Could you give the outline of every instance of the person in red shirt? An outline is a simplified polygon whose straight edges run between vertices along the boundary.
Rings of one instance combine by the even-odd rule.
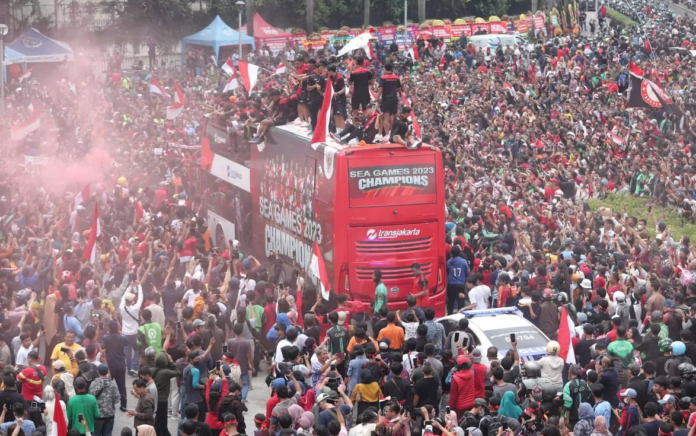
[[[18,381],[22,382],[22,395],[26,401],[33,401],[34,395],[42,399],[43,393],[43,384],[48,372],[44,366],[39,364],[39,354],[37,350],[33,350],[28,353],[27,358],[28,366],[23,369],[17,376]]]
[[[264,312],[266,316],[266,323],[264,326],[263,332],[264,336],[268,332],[270,328],[276,324],[276,319],[277,317],[276,312],[276,308],[273,296],[270,292],[265,295],[266,304],[264,307]]]
[[[428,284],[428,280],[425,274],[422,272],[420,264],[414,263],[411,267],[412,271],[414,275],[414,281],[412,295],[417,298],[418,304],[421,307],[430,307],[429,293]]]

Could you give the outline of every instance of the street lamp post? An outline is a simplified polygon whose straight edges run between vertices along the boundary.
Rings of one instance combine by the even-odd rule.
[[[407,21],[408,12],[407,10],[408,4],[408,0],[404,0],[404,27],[406,32],[408,32]]]
[[[5,109],[5,67],[4,63],[5,57],[4,42],[4,38],[9,32],[8,26],[4,24],[0,24],[0,114],[4,115]]]
[[[239,24],[238,28],[239,30],[239,42],[238,40],[239,49],[238,47],[239,53],[239,60],[243,59],[242,58],[242,11],[244,10],[245,6],[245,2],[241,0],[237,0],[235,4],[237,8],[238,12],[238,16]]]

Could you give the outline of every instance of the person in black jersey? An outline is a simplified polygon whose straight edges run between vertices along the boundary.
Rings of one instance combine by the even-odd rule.
[[[413,138],[410,132],[409,118],[412,111],[410,107],[404,106],[399,117],[395,121],[391,129],[390,140],[391,143],[402,144],[407,146],[407,148],[414,149],[420,147],[421,143]]]
[[[356,60],[356,68],[351,73],[349,77],[349,82],[353,87],[351,102],[351,104],[354,117],[360,109],[365,109],[370,103],[370,95],[369,88],[374,82],[372,71],[364,67],[364,58],[358,57]]]
[[[353,124],[346,124],[345,128],[337,135],[332,135],[337,141],[346,144],[356,137],[358,141],[364,141],[368,144],[373,143],[378,130],[379,122],[380,120],[378,112],[374,111],[372,106],[369,104],[365,112],[359,111],[353,119]]]
[[[249,141],[252,143],[259,143],[263,141],[265,135],[272,126],[277,126],[287,124],[292,99],[297,99],[296,94],[289,98],[283,98],[280,91],[276,89],[270,90],[271,102],[268,107],[272,111],[270,117],[260,122],[258,135]]]
[[[385,137],[391,130],[393,117],[398,111],[399,96],[401,91],[401,83],[399,77],[393,73],[393,64],[386,64],[384,68],[385,72],[379,79],[379,91],[378,96],[381,105],[382,119],[380,131],[384,132]],[[377,140],[381,139],[378,135]]]
[[[313,132],[317,126],[318,114],[322,106],[325,89],[327,81],[327,77],[324,72],[326,61],[322,60],[317,66],[315,59],[311,59],[310,64],[314,63],[317,67],[316,69],[312,69],[312,73],[308,74],[308,86],[307,84],[310,115],[311,125],[311,131]]]
[[[298,88],[298,117],[301,123],[306,123],[309,121],[308,96],[307,83],[308,74],[310,70],[310,64],[305,61],[305,56],[299,55],[296,62],[296,69],[297,73],[295,76],[299,83]]]
[[[333,116],[337,131],[345,128],[345,120],[347,116],[346,89],[344,80],[341,74],[337,72],[337,68],[335,64],[330,64],[327,69],[328,73],[328,76],[332,83],[334,94],[332,105]]]

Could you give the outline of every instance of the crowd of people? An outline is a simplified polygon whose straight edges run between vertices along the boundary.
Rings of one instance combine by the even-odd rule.
[[[0,296],[1,431],[14,436],[46,436],[65,425],[69,435],[112,436],[117,414],[125,414],[140,436],[169,436],[169,418],[175,418],[181,436],[404,435],[487,436],[692,436],[696,430],[696,251],[686,236],[657,216],[648,221],[605,207],[590,209],[589,201],[616,195],[644,197],[692,221],[696,175],[692,144],[696,136],[691,53],[695,22],[645,0],[629,0],[612,5],[640,24],[629,28],[602,17],[591,35],[540,36],[529,44],[481,50],[463,39],[448,45],[437,39],[417,39],[412,50],[375,44],[373,57],[363,51],[341,56],[333,46],[307,52],[287,47],[276,57],[266,49],[252,57],[264,69],[251,96],[242,88],[224,92],[228,78],[209,52],[192,50],[184,68],[150,64],[151,68],[124,72],[116,58],[105,76],[90,73],[89,57],[78,55],[74,66],[59,66],[48,75],[9,81],[7,107],[0,129],[6,133],[42,112],[40,128],[3,148],[0,190]],[[197,177],[201,129],[208,118],[228,127],[229,134],[257,143],[272,126],[291,123],[313,131],[329,80],[334,90],[331,129],[335,140],[351,145],[380,142],[435,145],[443,152],[447,201],[447,313],[512,306],[550,338],[545,358],[523,362],[513,341],[510,350],[477,349],[464,316],[457,330],[446,335],[433,307],[420,307],[414,294],[403,311],[395,310],[379,273],[372,307],[333,293],[327,301],[304,276],[280,283],[273,271],[276,260],[241,254],[238,241],[213,241],[202,212],[216,194]],[[287,190],[281,183],[295,164],[269,164],[268,195],[306,213],[316,205],[301,173]],[[634,62],[673,100],[675,109],[628,107],[629,63]],[[577,363],[563,361],[558,337],[563,307],[577,326],[573,343]],[[177,87],[186,96],[182,112],[172,120],[164,117]],[[265,410],[250,410],[248,400],[251,387],[269,392]],[[46,166],[27,166],[25,156],[47,156]],[[101,237],[95,238],[95,208],[99,215]],[[270,74],[282,61],[288,73]]]

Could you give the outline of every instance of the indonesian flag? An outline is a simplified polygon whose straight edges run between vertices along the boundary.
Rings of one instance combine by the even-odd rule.
[[[411,58],[415,61],[420,61],[420,56],[419,58],[418,50],[416,46],[410,46],[406,51],[407,54],[409,54]]]
[[[618,135],[613,132],[609,132],[609,135],[613,142],[617,145],[621,146],[625,145],[625,139]]]
[[[317,125],[314,131],[311,141],[311,145],[315,150],[320,143],[326,143],[329,132],[329,126],[333,94],[334,92],[331,80],[327,80],[326,88],[322,105],[317,120]],[[317,249],[318,245],[314,247]],[[323,266],[323,260],[322,262],[322,268]]]
[[[231,67],[229,73],[230,79],[223,90],[223,94],[225,92],[232,91],[236,90],[239,86],[239,82],[237,76],[233,67]]]
[[[255,65],[242,61],[238,61],[238,66],[240,75],[243,83],[248,93],[252,91],[257,82],[259,73],[259,67]]]
[[[508,83],[504,83],[503,86],[504,88],[508,89],[508,91],[513,98],[516,99],[517,99],[517,93],[513,85]]]
[[[446,60],[444,56],[442,56],[439,63],[438,68],[438,69],[440,72],[444,72],[445,69],[447,64]]]
[[[410,117],[412,124],[414,136],[419,137],[417,138],[422,138],[421,131],[418,121],[416,116],[412,113]],[[404,106],[409,107],[411,107],[410,106],[403,92],[401,92],[402,101]]]
[[[136,219],[139,221],[143,219],[144,215],[144,209],[140,201],[137,201],[135,204],[135,211]]]
[[[280,63],[275,69],[273,73],[277,75],[286,73],[287,72],[287,68],[284,63]]]
[[[378,99],[377,95],[373,89],[371,88],[373,87],[368,87],[370,95],[371,101],[378,101]]]
[[[78,193],[74,200],[74,203],[73,210],[76,210],[78,206],[84,202],[86,202],[91,196],[91,184],[88,183],[82,190],[82,191]]]
[[[19,82],[21,82],[25,80],[30,78],[33,69],[31,68],[30,68],[19,76]]]
[[[186,100],[183,92],[175,81],[174,88],[174,104],[173,104],[167,108],[166,119],[174,119],[180,115],[183,111]]]
[[[560,324],[559,328],[558,341],[561,348],[558,355],[568,363],[575,364],[576,360],[572,340],[575,333],[575,327],[574,323],[568,314],[566,307],[562,305]]]
[[[318,243],[315,241],[313,249],[313,253],[310,261],[309,268],[313,275],[319,279],[319,287],[323,298],[328,301],[329,299],[329,292],[331,289],[323,258]]]
[[[56,393],[55,402],[53,416],[53,424],[50,436],[67,436],[68,431],[67,428],[67,424],[63,410],[61,404],[60,399]]]
[[[232,62],[230,58],[228,58],[226,62],[222,65],[222,69],[228,76],[232,77],[235,75],[234,72],[234,67]]]
[[[11,127],[11,139],[16,140],[22,140],[35,130],[39,129],[40,125],[40,120],[41,114],[38,108],[36,108],[33,104],[28,107],[32,112],[32,116],[27,120],[17,125]]]
[[[95,202],[95,208],[94,219],[91,227],[89,239],[84,251],[83,255],[83,259],[89,259],[93,265],[96,261],[96,244],[96,240],[101,234],[99,219],[98,206],[98,202]]]
[[[156,94],[166,98],[169,98],[170,96],[162,86],[153,79],[150,82],[149,88],[149,92],[152,94]]]

